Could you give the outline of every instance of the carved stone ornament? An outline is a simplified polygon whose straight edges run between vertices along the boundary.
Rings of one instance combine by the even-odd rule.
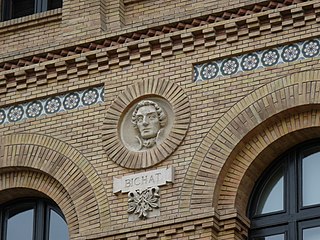
[[[137,215],[139,219],[144,219],[148,218],[149,214],[149,212],[151,212],[155,209],[159,209],[159,201],[160,197],[159,192],[159,187],[149,187],[149,188],[142,191],[138,190],[135,190],[128,193],[128,213]]]
[[[150,167],[162,161],[172,154],[184,138],[190,123],[190,110],[189,101],[186,95],[180,86],[169,81],[163,80],[146,80],[137,83],[126,88],[114,101],[108,110],[104,124],[102,135],[104,147],[109,158],[121,166],[133,169],[138,169]]]
[[[162,131],[166,126],[167,115],[162,107],[154,101],[148,100],[142,100],[136,105],[132,114],[132,122],[133,126],[137,129],[136,139],[138,140],[138,146],[133,149],[137,151],[149,149],[155,146],[160,143],[159,137]]]

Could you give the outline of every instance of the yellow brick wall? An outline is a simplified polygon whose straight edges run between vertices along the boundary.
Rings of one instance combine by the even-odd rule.
[[[68,222],[71,239],[245,239],[249,224],[245,216],[249,196],[255,181],[271,161],[287,149],[302,141],[319,136],[319,100],[320,62],[318,58],[307,59],[200,82],[193,82],[193,65],[211,60],[217,60],[314,38],[319,36],[318,12],[309,13],[310,5],[304,13],[303,22],[300,17],[279,29],[272,26],[251,36],[252,30],[238,36],[225,34],[213,44],[201,36],[215,28],[220,29],[239,24],[263,13],[204,26],[165,35],[148,38],[138,43],[126,43],[115,46],[0,72],[0,108],[97,86],[105,86],[105,102],[90,106],[0,126],[0,203],[2,193],[16,187],[33,189],[48,195],[60,206]],[[188,97],[190,104],[190,124],[185,138],[172,155],[160,163],[147,169],[151,170],[168,166],[175,167],[175,183],[160,187],[161,200],[160,217],[134,222],[128,222],[128,198],[126,194],[112,194],[113,177],[146,171],[124,168],[113,162],[104,151],[102,138],[103,126],[107,111],[120,92],[141,80],[166,80],[179,85]],[[137,26],[147,29],[158,21],[164,23],[216,11],[243,6],[253,1],[222,1],[132,1],[103,3],[98,1],[66,1],[61,13],[57,12],[45,17],[53,20],[27,27],[27,22],[1,26],[1,63],[17,58],[55,51],[96,39],[100,41],[110,36],[116,36],[129,31],[134,32]],[[137,56],[143,43],[157,46],[150,50],[149,60],[144,60],[142,54]],[[283,136],[289,138],[296,135],[296,130],[302,133],[285,146],[279,147]],[[270,156],[263,165],[259,160],[261,154]],[[279,10],[270,10],[264,16],[276,15]],[[291,12],[294,7],[288,7],[285,13]],[[111,34],[110,23],[116,30]],[[252,108],[256,109],[257,115],[252,114]],[[101,56],[108,58],[104,64]],[[261,106],[267,111],[258,111]],[[118,12],[109,9],[120,8]],[[309,131],[312,126],[317,131]]]
[[[134,27],[144,25],[145,27],[146,23],[156,25],[163,22],[170,21],[172,22],[178,19],[188,19],[195,16],[203,16],[224,11],[230,9],[236,9],[247,5],[251,5],[256,3],[263,2],[258,0],[252,1],[240,1],[234,0],[228,1],[220,0],[214,1],[196,0],[192,1],[184,0],[179,1],[161,0],[142,0],[138,1],[124,0],[125,10],[125,21],[127,25]]]

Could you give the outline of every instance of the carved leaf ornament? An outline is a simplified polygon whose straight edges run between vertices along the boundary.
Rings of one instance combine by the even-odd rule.
[[[171,155],[182,142],[188,129],[190,121],[190,110],[189,99],[180,86],[172,82],[165,80],[144,80],[128,87],[121,93],[118,96],[111,105],[107,112],[103,127],[102,138],[105,150],[109,158],[116,163],[123,167],[133,169],[140,169],[149,167],[159,163]],[[168,117],[166,126],[162,128],[163,134],[159,141],[150,148],[141,149],[141,147],[136,148],[133,141],[137,139],[136,133],[132,123],[132,118],[133,112],[138,103],[144,101],[152,101],[157,103],[166,113]]]
[[[129,204],[128,209],[128,213],[132,214],[136,214],[141,219],[145,219],[148,217],[148,213],[154,209],[159,208],[159,197],[160,199],[159,191],[159,187],[152,187],[142,191],[138,190],[132,191],[128,193],[129,201],[128,199]]]

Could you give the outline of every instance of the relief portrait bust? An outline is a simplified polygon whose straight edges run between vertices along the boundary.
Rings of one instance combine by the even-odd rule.
[[[135,108],[132,114],[132,119],[131,119],[133,126],[137,131],[138,136],[137,134],[136,138],[139,142],[139,146],[137,150],[149,149],[155,146],[159,140],[160,135],[163,133],[162,129],[166,126],[167,122],[167,116],[165,112],[156,102],[149,100],[143,100],[138,103]]]
[[[131,169],[144,169],[156,165],[169,157],[176,150],[183,140],[186,135],[190,121],[190,109],[189,100],[187,96],[179,85],[173,82],[160,79],[156,80],[148,79],[147,80],[139,81],[125,88],[112,102],[107,111],[102,130],[102,137],[103,145],[109,159],[123,167]]]

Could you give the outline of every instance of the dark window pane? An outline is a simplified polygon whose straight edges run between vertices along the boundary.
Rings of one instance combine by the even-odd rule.
[[[285,235],[283,234],[277,234],[279,235],[275,235],[263,237],[255,238],[255,240],[285,240]]]
[[[35,1],[33,0],[12,0],[12,19],[15,18],[26,16],[35,13],[35,4],[34,6]]]
[[[61,8],[62,6],[62,0],[48,0],[48,10],[56,9],[57,8]]]
[[[66,223],[64,219],[58,214],[53,210],[51,208],[50,212],[50,216],[49,233],[49,240],[58,240],[56,239],[63,240],[67,240],[69,239],[68,234],[68,228]]]
[[[13,209],[8,211],[9,215],[9,217],[7,221],[7,227],[6,240],[21,240],[19,239],[27,240],[31,240],[33,239],[33,235],[34,213],[34,209],[25,210],[21,210]]]

